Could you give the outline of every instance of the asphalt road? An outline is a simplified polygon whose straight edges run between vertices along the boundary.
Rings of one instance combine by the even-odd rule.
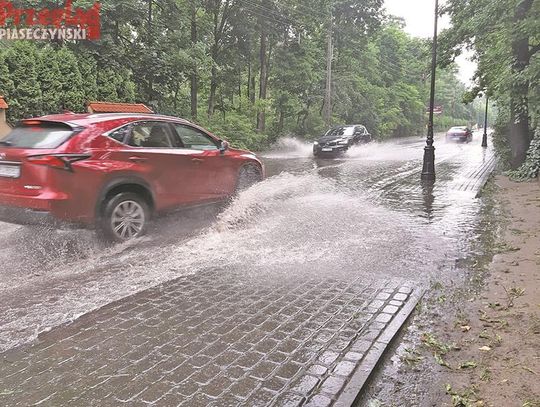
[[[60,231],[0,224],[0,351],[32,340],[38,334],[116,300],[180,276],[189,276],[211,269],[276,279],[298,273],[352,277],[400,280],[416,286],[428,285],[433,280],[454,278],[452,264],[472,239],[479,208],[475,196],[479,179],[483,177],[482,169],[491,161],[492,153],[480,147],[479,135],[469,144],[447,144],[438,139],[436,144],[437,182],[433,188],[420,185],[419,177],[424,141],[418,138],[356,147],[345,156],[334,159],[313,159],[310,146],[294,139],[283,139],[273,151],[261,155],[267,166],[268,179],[243,193],[230,205],[192,209],[156,222],[149,236],[131,243],[110,247],[96,240],[92,232],[77,230]]]

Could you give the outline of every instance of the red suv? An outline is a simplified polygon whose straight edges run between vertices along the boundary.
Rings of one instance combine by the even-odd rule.
[[[228,143],[217,138],[207,131],[183,119],[149,114],[62,114],[24,120],[0,141],[0,220],[11,223],[28,224],[50,223],[54,224],[71,223],[94,227],[109,239],[123,241],[142,235],[153,215],[183,206],[220,201],[262,179],[264,175],[263,165],[251,152],[229,148]]]

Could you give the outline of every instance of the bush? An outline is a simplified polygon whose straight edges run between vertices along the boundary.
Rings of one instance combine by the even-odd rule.
[[[516,170],[508,172],[508,175],[514,180],[518,181],[522,181],[531,179],[539,177],[540,167],[540,128],[537,128],[533,139],[531,143],[527,153],[527,157],[524,163],[521,167]]]
[[[253,150],[260,150],[262,146],[267,145],[268,135],[257,133],[253,127],[252,122],[249,118],[240,114],[229,112],[224,120],[218,113],[209,119],[206,116],[202,117],[199,124],[214,133],[217,137],[222,138],[230,142],[232,146],[239,148]]]

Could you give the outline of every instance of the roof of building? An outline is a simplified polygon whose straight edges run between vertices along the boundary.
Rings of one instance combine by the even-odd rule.
[[[95,113],[154,113],[150,108],[143,104],[120,103],[106,102],[97,102],[89,102],[88,107]]]
[[[7,109],[8,107],[8,105],[4,98],[5,97],[0,96],[0,109]]]

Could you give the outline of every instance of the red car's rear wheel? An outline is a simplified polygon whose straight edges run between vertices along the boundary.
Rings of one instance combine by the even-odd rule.
[[[104,205],[103,215],[99,225],[100,232],[106,239],[120,242],[125,241],[142,236],[146,232],[150,216],[150,212],[148,204],[140,195],[130,192],[124,192],[110,198]]]

